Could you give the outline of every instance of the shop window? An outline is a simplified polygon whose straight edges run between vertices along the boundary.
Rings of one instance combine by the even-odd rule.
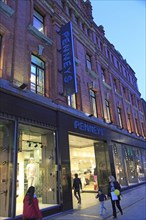
[[[44,33],[44,18],[38,11],[34,9],[33,16],[33,26],[39,31],[43,33]]]
[[[117,109],[119,122],[119,125],[122,129],[123,125],[122,120],[122,115],[121,108],[118,107]]]
[[[137,169],[137,167],[134,153],[133,148],[130,146],[125,146],[124,148],[125,158],[126,174],[129,185],[133,184],[138,182]]]
[[[1,67],[2,63],[2,35],[0,35],[0,77],[2,74],[2,65]]]
[[[2,216],[3,218],[1,219],[5,219],[8,217],[12,217],[9,215],[11,215],[13,211],[10,207],[13,207],[11,206],[14,202],[12,196],[14,188],[12,188],[13,186],[14,172],[13,174],[14,166],[14,160],[13,162],[14,154],[14,143],[13,139],[14,135],[13,132],[14,130],[13,123],[6,121],[2,120],[4,121],[0,121],[0,220]]]
[[[118,181],[121,185],[122,186],[126,186],[127,184],[125,171],[124,166],[124,161],[122,149],[121,145],[117,144],[113,144],[113,151],[114,161],[115,167],[116,177]]]
[[[68,97],[68,104],[71,108],[72,107],[76,109],[76,94],[74,94],[69,96]]]
[[[44,95],[44,79],[45,75],[44,77],[45,71],[45,64],[42,60],[37,57],[33,55],[31,55],[31,72],[30,83],[30,87],[31,91],[32,91],[41,95]]]
[[[17,170],[17,190],[16,213],[17,215],[22,214],[24,196],[29,186],[34,186],[36,190],[36,195],[39,200],[39,204],[40,208],[46,208],[55,204],[57,204],[57,176],[55,168],[56,161],[56,157],[55,148],[56,150],[55,132],[47,129],[44,129],[27,125],[19,124],[19,138]]]
[[[146,150],[142,149],[141,148],[142,161],[143,166],[144,170],[144,179],[146,182]]]
[[[136,148],[133,148],[134,153],[135,155],[136,169],[138,178],[138,182],[142,182],[145,181],[144,168],[143,160],[142,159],[142,155],[140,149]]]
[[[87,68],[87,69],[92,70],[92,67],[91,56],[87,54],[86,56]]]
[[[106,114],[106,120],[108,123],[111,122],[111,119],[110,106],[109,102],[106,98],[105,100]]]
[[[91,105],[93,113],[94,116],[97,117],[97,108],[96,99],[96,95],[95,90],[94,92],[91,88],[90,90],[90,95]]]

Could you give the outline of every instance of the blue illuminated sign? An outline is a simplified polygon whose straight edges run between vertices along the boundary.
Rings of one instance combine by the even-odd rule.
[[[63,82],[63,92],[65,96],[67,96],[77,93],[76,73],[76,72],[74,56],[73,36],[72,31],[72,23],[70,22],[61,27],[61,39],[62,57],[62,64]]]
[[[80,130],[80,131],[84,131],[97,135],[103,135],[103,129],[98,127],[94,125],[90,125],[87,123],[82,122],[77,120],[75,120],[74,123],[74,128]]]

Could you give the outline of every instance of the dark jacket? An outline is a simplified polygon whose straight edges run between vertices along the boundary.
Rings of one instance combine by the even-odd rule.
[[[73,183],[73,188],[76,190],[82,189],[82,184],[80,178],[74,178]]]
[[[98,193],[96,197],[97,198],[99,198],[99,201],[103,201],[106,200],[106,197],[104,193],[100,194]]]
[[[121,191],[121,187],[119,183],[117,182],[119,181],[115,181],[113,182],[114,186],[114,189],[118,189],[120,191],[120,195],[118,197],[119,201],[120,199]],[[109,181],[108,190],[108,196],[111,197],[111,183]]]

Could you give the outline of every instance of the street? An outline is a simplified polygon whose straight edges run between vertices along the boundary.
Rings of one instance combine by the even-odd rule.
[[[146,185],[142,185],[123,192],[122,195],[121,201],[121,205],[123,209],[123,215],[121,215],[117,210],[117,220],[146,220],[146,207],[145,209],[146,203]],[[99,212],[100,206],[98,201],[97,200],[93,201],[91,202],[89,198],[84,199],[86,195],[85,196],[83,192],[82,197],[82,204],[80,205],[76,204],[76,206],[73,210],[59,214],[52,216],[44,218],[44,220],[58,220],[90,220],[95,219],[99,220],[103,219],[107,220],[111,220],[113,219],[112,214],[111,202],[109,199],[105,201],[105,206],[107,209],[107,213],[104,214],[103,217],[100,217]],[[93,195],[89,193],[88,196],[92,196],[93,198]],[[88,206],[87,203],[91,204],[91,206]],[[94,201],[94,206],[92,203]]]

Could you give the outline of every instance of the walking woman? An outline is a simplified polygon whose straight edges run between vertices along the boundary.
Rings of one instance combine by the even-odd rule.
[[[116,205],[119,210],[122,216],[123,214],[123,213],[122,209],[120,205],[120,199],[121,191],[121,187],[119,183],[117,182],[113,176],[109,176],[109,182],[108,191],[108,195],[111,199],[112,206],[113,212],[113,218],[117,218]]]
[[[23,215],[22,219],[25,220],[35,220],[37,219],[42,220],[42,215],[39,209],[38,202],[38,200],[35,194],[34,195],[35,191],[35,187],[31,186],[28,189],[28,190],[24,198],[23,207]]]

